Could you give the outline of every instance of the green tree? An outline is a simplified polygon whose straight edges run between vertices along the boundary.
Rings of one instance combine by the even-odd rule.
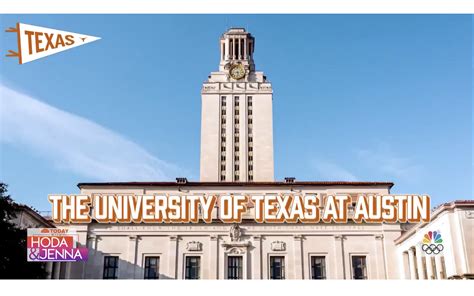
[[[27,231],[16,226],[12,221],[16,216],[16,205],[9,195],[7,193],[7,185],[3,183],[0,183],[0,279],[37,279],[46,278],[47,274],[44,263],[34,262],[28,262],[27,259],[27,243],[26,243]]]

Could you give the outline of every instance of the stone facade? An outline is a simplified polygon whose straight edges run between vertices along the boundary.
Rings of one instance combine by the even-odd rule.
[[[431,222],[423,224],[416,225],[395,241],[397,248],[397,254],[399,263],[399,267],[402,278],[411,279],[446,279],[467,278],[474,279],[474,201],[456,201],[444,204],[439,207],[433,212]],[[431,231],[439,233],[442,239],[442,250],[437,254],[428,254],[424,252],[422,242],[424,235]]]
[[[273,224],[259,224],[254,221],[254,210],[251,206],[240,224],[225,224],[216,219],[213,223],[165,224],[85,224],[57,225],[76,229],[81,244],[89,248],[89,260],[85,262],[61,264],[61,277],[87,279],[113,278],[128,279],[158,278],[165,279],[375,279],[471,277],[473,268],[472,201],[459,208],[455,205],[437,210],[432,223],[416,226],[406,232],[399,223],[355,224],[303,224],[299,223]],[[138,195],[165,194],[178,195],[207,194],[211,195],[240,194],[316,194],[320,196],[339,194],[375,194],[388,195],[393,183],[381,182],[297,182],[290,178],[284,182],[273,182],[272,87],[262,72],[256,72],[253,60],[254,38],[242,29],[231,29],[222,36],[219,71],[211,73],[202,90],[201,161],[201,182],[189,182],[183,177],[174,182],[151,182],[79,183],[81,194],[134,194]],[[447,241],[443,262],[435,258],[435,267],[426,264],[418,245],[424,230],[432,227],[441,230]]]
[[[287,279],[312,279],[311,256],[324,257],[324,273],[326,279],[349,279],[354,277],[352,263],[352,256],[363,256],[366,261],[366,279],[395,279],[400,277],[394,240],[401,235],[400,224],[300,224],[259,224],[254,221],[254,208],[250,207],[240,225],[219,223],[219,219],[209,224],[109,224],[63,225],[59,227],[74,227],[80,236],[80,243],[90,248],[90,257],[88,263],[68,263],[67,273],[70,278],[103,278],[104,256],[115,256],[119,258],[117,272],[117,278],[144,278],[144,261],[147,256],[159,257],[159,279],[185,279],[186,256],[200,257],[199,278],[208,279],[228,279],[228,256],[241,257],[241,279],[271,279],[271,257],[282,257],[284,261],[283,277]],[[320,195],[348,193],[354,195],[358,193],[388,194],[392,183],[348,182],[297,182],[289,184],[282,182],[256,183],[248,183],[243,186],[226,182],[211,183],[199,182],[190,182],[186,184],[152,183],[90,183],[80,184],[82,194],[101,193],[170,194],[195,193],[224,194],[228,192],[255,194],[287,193],[294,192],[306,194],[312,193]]]

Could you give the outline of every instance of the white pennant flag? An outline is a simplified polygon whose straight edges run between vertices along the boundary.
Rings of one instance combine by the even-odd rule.
[[[8,57],[19,57],[19,64],[22,64],[48,56],[101,39],[102,38],[82,34],[58,30],[37,26],[19,23],[17,23],[16,28],[10,28],[5,31],[17,33],[18,51],[9,50]]]

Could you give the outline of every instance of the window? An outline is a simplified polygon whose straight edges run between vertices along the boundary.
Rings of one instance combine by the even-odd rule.
[[[221,181],[225,181],[225,175],[221,175],[220,179]],[[224,173],[226,172],[221,172]]]
[[[160,258],[158,257],[145,257],[145,270],[144,279],[159,279],[159,262]]]
[[[282,256],[271,256],[270,259],[270,278],[273,279],[285,279],[285,258]]]
[[[105,256],[104,258],[104,262],[103,279],[117,279],[118,271],[118,263],[119,257],[117,256]]]
[[[323,256],[311,256],[311,275],[312,279],[326,279],[325,261],[325,257]]]
[[[186,257],[186,262],[185,279],[199,279],[200,277],[200,257],[194,256],[190,256]]]
[[[227,259],[228,265],[227,278],[230,279],[242,279],[242,265],[243,259],[242,261],[242,256],[229,256]]]
[[[352,256],[352,263],[353,279],[367,279],[367,273],[366,256]]]

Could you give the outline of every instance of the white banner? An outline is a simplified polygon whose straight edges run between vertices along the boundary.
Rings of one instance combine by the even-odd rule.
[[[7,29],[7,32],[17,32],[18,50],[17,52],[10,50],[8,55],[6,56],[19,58],[19,63],[22,64],[48,56],[76,47],[81,46],[98,40],[101,38],[93,36],[48,28],[20,23],[17,23],[16,28]]]

